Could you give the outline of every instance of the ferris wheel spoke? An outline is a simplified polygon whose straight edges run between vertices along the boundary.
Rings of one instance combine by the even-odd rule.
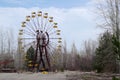
[[[36,20],[36,24],[37,30],[39,30],[39,26],[40,26],[38,18],[40,17],[36,16],[35,20],[36,18],[35,22]]]
[[[49,46],[50,44],[51,48],[52,46],[55,51],[57,48],[56,49],[57,45],[56,47],[57,44],[53,42],[50,42]],[[54,44],[54,48],[53,46]]]
[[[46,19],[45,22],[44,27],[44,31],[46,31],[46,28],[48,23],[48,19]]]
[[[51,49],[55,50],[56,48],[52,46],[54,45],[51,44],[48,45],[52,48],[49,49],[53,48]]]
[[[48,38],[51,39],[60,39],[58,38]]]
[[[30,26],[30,27],[34,32],[35,34],[36,32],[36,31],[32,25],[30,21],[26,24],[29,26]]]
[[[37,19],[38,29],[42,30],[41,29],[41,27],[39,21],[40,23],[39,18],[40,17],[35,18]]]
[[[30,32],[34,34],[35,32],[31,29],[28,27],[26,27]]]
[[[49,49],[48,51],[50,52],[49,56],[53,59],[51,60],[55,59],[52,57],[54,57],[53,53],[54,55],[54,51]],[[51,48],[48,46],[47,46],[47,47]]]
[[[48,34],[51,35],[57,33],[56,31],[52,32]]]
[[[48,46],[54,48],[52,49],[54,50],[50,50],[50,54],[51,52],[50,56],[51,55],[53,60],[57,57],[59,57],[54,54],[59,51],[56,51],[58,50],[53,47],[51,46],[53,45],[50,45]],[[59,55],[58,53],[57,55]]]
[[[43,17],[41,17],[40,20],[40,30],[43,30]]]
[[[43,31],[43,17],[41,17],[41,28]]]
[[[35,30],[37,30],[37,26],[34,19],[37,19],[35,18],[30,19],[32,20],[34,27],[35,25]]]
[[[48,49],[52,51],[54,48],[51,44],[50,44],[46,47],[50,48]]]
[[[42,21],[41,23],[41,17],[39,16],[38,15],[36,19],[37,21],[36,25],[37,23],[38,25],[38,30],[42,30],[42,24],[41,26]]]
[[[28,33],[35,36],[35,33],[34,33],[27,29],[26,29],[22,32],[24,33]]]
[[[26,44],[24,44],[24,47],[26,47],[30,45],[35,43],[35,41],[31,41],[33,42],[30,42]]]
[[[53,28],[53,25],[55,24],[51,24],[46,30],[46,32],[50,32]]]
[[[35,36],[35,35],[28,32],[24,32],[24,34],[31,36]]]
[[[20,39],[29,40],[33,40],[37,38],[22,38]]]
[[[54,53],[56,49],[51,45],[46,46],[49,47],[50,54],[53,54]]]
[[[50,32],[48,31],[52,29],[54,24],[52,23],[54,22],[51,22],[47,25],[50,27],[47,27],[46,31]]]
[[[57,45],[57,43],[50,41],[50,44],[53,45]],[[61,46],[59,46],[63,44],[58,44],[60,45],[55,47],[58,47],[54,49],[61,48]]]
[[[58,45],[54,42],[50,41],[50,44],[54,45]]]
[[[50,24],[52,23],[47,23],[45,31],[46,33],[50,28]]]
[[[49,54],[52,59],[54,59],[54,51],[48,51],[51,53]]]
[[[34,35],[36,34],[32,32],[28,29],[25,29],[24,32],[27,33]]]

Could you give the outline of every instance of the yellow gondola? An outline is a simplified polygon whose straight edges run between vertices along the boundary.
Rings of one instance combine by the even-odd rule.
[[[30,21],[29,17],[28,19],[27,17],[26,21]]]
[[[53,28],[57,28],[57,26],[53,26]]]
[[[57,33],[57,35],[60,35],[60,33]]]
[[[25,27],[27,26],[23,24],[20,26]]]
[[[37,14],[34,12],[32,12],[32,14]]]
[[[42,16],[43,15],[39,13],[38,16]]]
[[[53,22],[53,20],[49,20],[49,22]]]

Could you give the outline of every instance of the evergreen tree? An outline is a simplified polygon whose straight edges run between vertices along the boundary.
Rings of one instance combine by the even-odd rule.
[[[27,58],[29,60],[33,61],[34,57],[34,48],[31,46],[27,51],[26,59]]]
[[[116,71],[116,65],[117,67],[116,62],[116,57],[114,53],[113,45],[112,40],[112,33],[111,35],[108,31],[104,33],[103,36],[102,35],[99,41],[99,45],[97,49],[96,50],[95,55],[96,53],[95,58],[94,67],[97,71],[98,72],[107,72],[105,71],[109,72],[113,72]]]
[[[119,36],[118,38],[116,34],[116,36],[114,35],[113,34],[112,41],[113,45],[114,53],[116,57],[116,63],[118,66],[117,65],[116,70],[119,74],[120,72],[120,41]]]
[[[120,40],[114,35],[113,34],[112,41],[114,50],[117,60],[120,60]]]
[[[27,50],[26,57],[26,61],[25,64],[26,62],[26,67],[29,68],[33,66],[34,54],[34,48],[32,46]]]

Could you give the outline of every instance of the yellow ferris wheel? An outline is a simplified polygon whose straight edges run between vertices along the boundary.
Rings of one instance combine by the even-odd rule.
[[[19,38],[20,52],[26,52],[29,47],[32,46],[33,46],[34,50],[35,50],[33,62],[33,69],[35,66],[35,64],[38,64],[38,68],[39,70],[41,65],[45,70],[47,65],[49,70],[51,68],[51,64],[50,59],[51,56],[55,50],[60,51],[61,49],[62,40],[61,35],[61,31],[62,30],[58,29],[58,23],[54,22],[53,17],[49,17],[48,14],[49,13],[44,13],[41,11],[37,11],[39,12],[32,12],[31,15],[27,16],[26,17],[25,21],[23,21],[21,25],[21,29],[19,31]]]

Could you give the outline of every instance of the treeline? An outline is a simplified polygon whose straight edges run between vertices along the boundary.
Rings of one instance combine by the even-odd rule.
[[[97,46],[96,42],[92,41],[85,41],[83,46],[84,48],[82,49],[84,50],[78,51],[74,43],[73,44],[71,47],[71,51],[68,51],[67,48],[66,42],[63,47],[62,53],[58,54],[58,52],[55,52],[54,55],[57,54],[59,55],[54,56],[58,58],[55,58],[55,62],[56,61],[54,66],[52,67],[60,70],[72,70],[87,71],[92,71],[93,69],[93,65],[92,67],[93,61],[93,55],[95,54],[96,44]]]
[[[99,37],[98,42],[96,41],[89,40],[84,42],[81,49],[79,50],[76,48],[75,43],[73,43],[70,50],[67,49],[67,45],[65,41],[62,47],[62,51],[60,51],[60,52],[56,50],[52,52],[52,56],[50,56],[50,60],[52,68],[54,71],[56,70],[60,71],[69,70],[89,71],[104,72],[119,72],[119,68],[120,52],[119,54],[120,49],[119,44],[120,46],[120,41],[116,38],[115,34],[114,34],[107,30],[102,34]],[[0,48],[5,50],[2,54],[2,51],[0,51],[0,61],[1,63],[4,62],[5,64],[0,64],[0,68],[17,68],[19,65],[19,54],[16,49],[15,52],[12,43],[11,45],[12,41],[11,39],[8,40],[9,37],[6,37],[6,42],[10,42],[9,46],[11,46],[10,50],[8,46],[8,44],[5,48],[6,43],[4,46],[0,46],[2,47]],[[24,65],[22,69],[25,69],[25,65],[23,64]],[[5,36],[4,36],[0,39],[2,40]],[[32,52],[31,52],[32,54],[34,53]],[[16,48],[17,49],[17,46]]]
[[[7,30],[6,31],[3,27],[0,31],[0,69],[3,68],[11,67],[12,69],[14,66],[14,60],[16,52],[16,47],[14,43],[15,43],[15,39],[13,31],[14,33],[14,30],[12,29],[7,28],[9,29]]]
[[[57,69],[60,70],[71,70],[88,71],[103,72],[118,73],[120,69],[120,41],[116,38],[114,34],[108,31],[105,31],[104,33],[99,36],[98,43],[94,41],[90,41],[90,40],[85,42],[83,46],[83,50],[78,51],[74,43],[71,47],[71,51],[67,51],[66,46],[64,46],[63,51],[61,54],[61,56],[57,57],[59,55],[56,55],[57,59],[56,57],[55,61],[59,61],[52,67]],[[53,54],[58,54],[57,52]],[[55,67],[56,66],[58,67]]]
[[[67,49],[67,45],[66,42],[64,43],[62,47],[62,51],[60,52],[56,51],[52,51],[55,52],[51,54],[54,55],[49,59],[51,59],[52,69],[55,70],[63,71],[64,70],[71,70],[88,71],[105,72],[119,72],[120,60],[120,40],[117,38],[115,33],[112,33],[108,30],[99,36],[98,42],[89,40],[84,42],[83,46],[82,44],[82,49],[80,50],[77,49],[74,43],[72,45],[70,50]],[[2,33],[3,34],[1,30],[0,42],[1,40],[0,60],[0,68],[17,68],[18,65],[19,67],[19,53],[17,51],[17,46],[16,49],[12,43],[14,42],[14,37],[9,37],[10,35],[6,33],[3,37]],[[4,44],[3,46],[1,45]],[[1,64],[4,63],[6,64]],[[14,34],[10,34],[12,35]]]

